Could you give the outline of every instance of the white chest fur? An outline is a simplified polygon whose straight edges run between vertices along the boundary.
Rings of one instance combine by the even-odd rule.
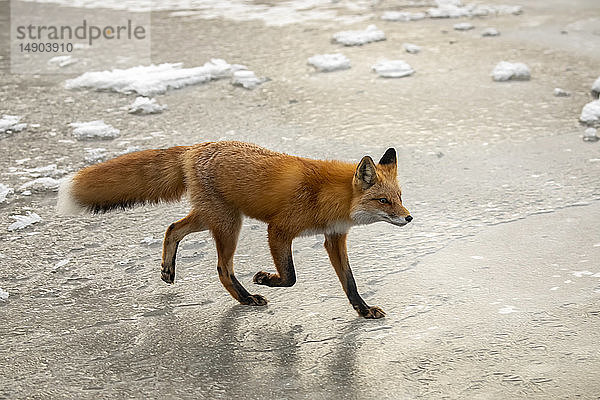
[[[324,228],[310,229],[303,231],[299,236],[308,236],[322,234],[344,234],[348,232],[351,227],[355,225],[355,223],[351,221],[335,221]]]

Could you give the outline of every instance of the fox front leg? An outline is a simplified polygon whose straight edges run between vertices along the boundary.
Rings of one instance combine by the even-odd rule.
[[[385,313],[381,308],[374,306],[368,306],[359,294],[356,285],[348,260],[346,242],[347,234],[326,234],[324,245],[328,253],[331,262],[346,294],[350,302],[359,315],[365,318],[376,319],[384,317]]]

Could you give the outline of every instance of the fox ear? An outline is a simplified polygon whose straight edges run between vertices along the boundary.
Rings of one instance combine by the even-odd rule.
[[[397,164],[396,151],[394,148],[389,148],[384,154],[380,160],[379,163],[381,165],[393,164]]]
[[[361,186],[364,191],[374,184],[376,180],[376,167],[371,157],[369,156],[364,156],[361,160],[356,169],[354,177],[355,184],[357,184]]]

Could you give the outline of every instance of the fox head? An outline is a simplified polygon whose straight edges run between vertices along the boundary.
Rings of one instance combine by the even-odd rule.
[[[389,148],[376,166],[371,157],[367,156],[363,157],[356,169],[353,179],[353,183],[355,196],[351,211],[351,219],[358,224],[369,224],[380,221],[384,221],[399,226],[405,225],[413,219],[408,210],[402,205],[401,190],[397,181],[397,163],[396,152],[394,148]]]

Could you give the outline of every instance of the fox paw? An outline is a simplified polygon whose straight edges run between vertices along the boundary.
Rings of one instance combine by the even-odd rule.
[[[267,305],[267,299],[260,295],[256,294],[254,295],[250,295],[247,297],[240,300],[240,303],[244,305],[257,306],[262,306]]]
[[[384,311],[380,308],[375,306],[373,306],[363,311],[359,311],[359,314],[363,317],[369,319],[377,319],[382,318],[386,315]]]
[[[162,266],[161,271],[161,279],[165,282],[169,284],[173,284],[174,283],[175,273],[175,269],[172,267],[168,267]]]
[[[271,274],[264,271],[260,271],[255,274],[253,278],[253,282],[256,284],[263,285],[269,285],[270,279]]]

